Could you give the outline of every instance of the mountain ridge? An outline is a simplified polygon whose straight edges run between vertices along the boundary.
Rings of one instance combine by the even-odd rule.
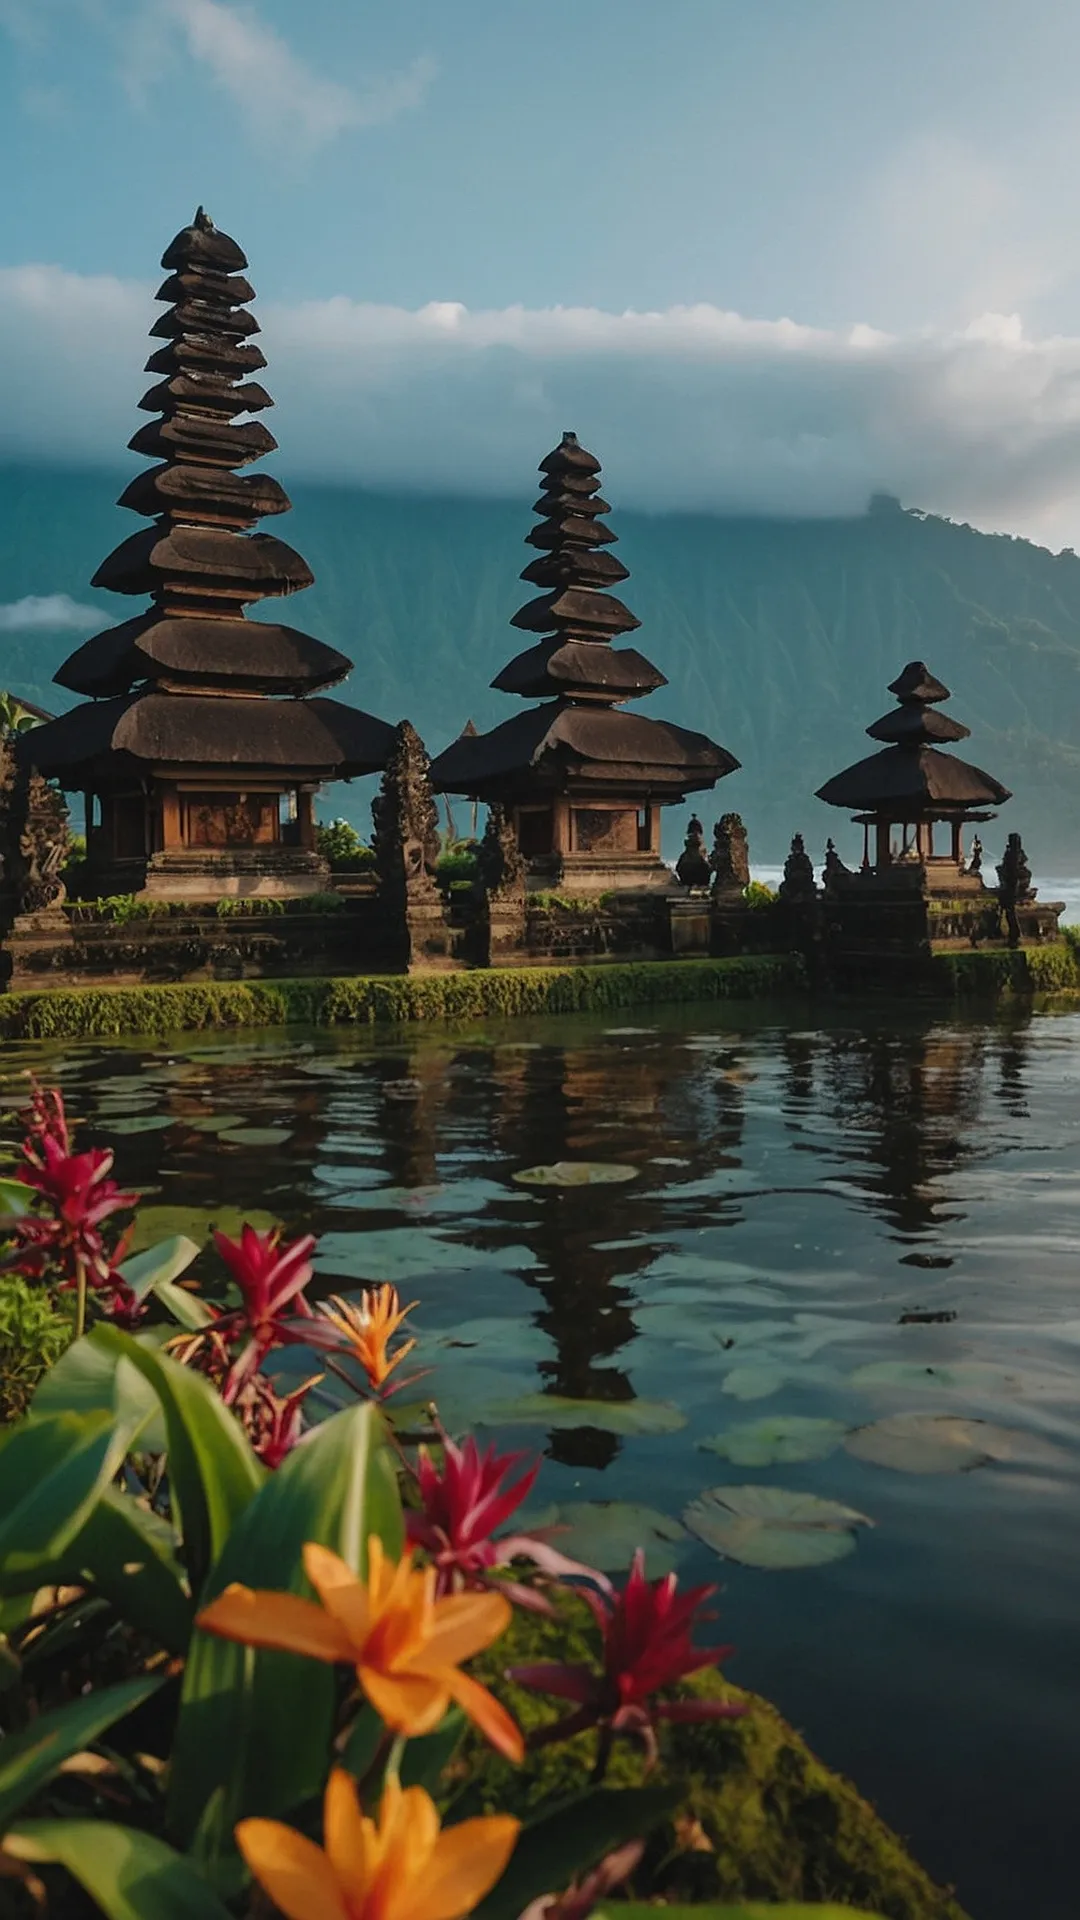
[[[1013,789],[1014,798],[984,836],[991,851],[1015,828],[1040,866],[1074,863],[1080,840],[1080,558],[921,513],[879,495],[863,517],[800,520],[645,514],[614,508],[611,523],[631,577],[622,592],[643,625],[636,640],[669,681],[641,710],[707,732],[735,753],[743,768],[701,799],[709,816],[731,809],[744,814],[756,858],[776,861],[797,829],[817,851],[831,832],[845,858],[857,857],[859,832],[812,796],[828,777],[869,751],[863,730],[891,704],[886,685],[910,658],[923,658],[954,692],[950,710],[973,731],[961,751]],[[290,605],[287,618],[347,653],[357,663],[340,696],[391,721],[410,717],[434,754],[471,719],[481,729],[508,717],[521,705],[488,684],[519,646],[509,618],[528,595],[518,573],[528,559],[529,500],[468,499],[299,483],[284,533],[315,570],[315,585]],[[101,628],[131,616],[141,605],[87,587],[101,559],[135,524],[113,504],[128,476],[118,469],[93,471],[0,465],[0,561],[5,602],[63,594],[100,612]],[[0,684],[55,710],[72,704],[50,677],[80,636],[45,628],[0,634]],[[334,789],[328,800],[366,826],[366,792]],[[670,819],[669,840],[677,845],[684,822]]]

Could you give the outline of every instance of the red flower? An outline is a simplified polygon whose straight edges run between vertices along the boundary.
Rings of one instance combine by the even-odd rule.
[[[15,1251],[5,1264],[30,1275],[54,1278],[59,1289],[121,1287],[114,1267],[120,1248],[108,1251],[99,1229],[111,1215],[135,1206],[138,1195],[122,1192],[111,1178],[113,1153],[101,1148],[74,1155],[61,1093],[34,1087],[19,1178],[37,1194],[39,1210],[14,1222]]]
[[[557,1553],[543,1539],[523,1533],[492,1537],[528,1496],[540,1469],[539,1459],[514,1479],[510,1478],[526,1459],[526,1454],[499,1455],[493,1446],[481,1453],[472,1435],[460,1446],[439,1430],[444,1459],[441,1473],[433,1464],[425,1448],[420,1448],[417,1473],[422,1510],[406,1512],[406,1531],[408,1544],[423,1547],[437,1568],[437,1592],[441,1595],[487,1584],[489,1571],[519,1557],[530,1559],[546,1573],[579,1575],[606,1586],[603,1576]],[[536,1606],[539,1598],[527,1588],[500,1586],[523,1604]]]
[[[608,1742],[614,1733],[632,1733],[642,1740],[651,1759],[656,1753],[655,1722],[662,1719],[687,1721],[739,1717],[746,1709],[741,1705],[707,1700],[657,1701],[652,1696],[693,1673],[717,1664],[731,1652],[731,1647],[696,1647],[690,1637],[697,1618],[711,1617],[700,1613],[701,1605],[716,1592],[715,1585],[693,1588],[680,1595],[674,1573],[651,1583],[644,1576],[644,1551],[636,1552],[625,1589],[614,1599],[583,1588],[583,1595],[600,1627],[603,1641],[603,1671],[599,1674],[581,1664],[551,1663],[513,1669],[509,1676],[519,1684],[575,1703],[579,1711],[535,1734],[533,1745],[563,1739],[590,1726],[601,1725]]]
[[[303,1404],[308,1393],[324,1376],[316,1375],[289,1394],[280,1397],[263,1374],[256,1372],[236,1408],[250,1436],[255,1451],[264,1465],[271,1469],[277,1468],[303,1436]]]
[[[315,1245],[314,1236],[307,1235],[289,1245],[282,1245],[280,1228],[261,1234],[245,1223],[239,1242],[215,1231],[214,1244],[241,1292],[242,1308],[222,1314],[215,1320],[215,1332],[229,1340],[248,1334],[247,1344],[231,1368],[222,1395],[229,1405],[272,1347],[299,1342],[305,1337],[292,1323],[293,1317],[312,1318],[312,1310],[302,1293],[313,1273],[309,1256]]]

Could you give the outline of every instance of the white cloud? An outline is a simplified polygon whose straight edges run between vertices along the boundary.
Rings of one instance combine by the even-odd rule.
[[[539,459],[569,426],[595,450],[605,466],[605,489],[616,503],[646,508],[805,516],[859,512],[873,491],[889,490],[911,504],[986,526],[1080,546],[1080,336],[1030,336],[1015,315],[984,314],[960,329],[899,336],[864,326],[827,331],[784,319],[761,322],[709,306],[617,314],[591,309],[473,311],[438,301],[413,312],[338,298],[289,306],[260,305],[269,389],[280,404],[270,419],[282,448],[270,464],[284,482],[311,476],[417,490],[526,496]],[[135,410],[153,305],[150,288],[29,265],[0,271],[0,454],[114,466],[139,419]]]
[[[402,74],[374,79],[362,90],[315,73],[274,29],[261,21],[250,8],[227,4],[225,0],[164,0],[163,17],[178,26],[190,56],[204,66],[214,81],[238,106],[251,130],[260,140],[291,143],[302,151],[312,151],[346,131],[384,124],[421,104],[436,71],[432,60],[420,57]]]
[[[65,593],[55,593],[42,596],[28,595],[14,602],[0,605],[0,633],[65,632],[88,634],[104,622],[101,610],[79,604]]]

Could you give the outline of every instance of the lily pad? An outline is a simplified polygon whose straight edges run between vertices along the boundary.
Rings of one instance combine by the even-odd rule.
[[[566,1555],[605,1573],[627,1572],[635,1551],[644,1548],[647,1577],[656,1579],[672,1571],[678,1556],[673,1549],[687,1538],[686,1531],[677,1519],[638,1503],[611,1501],[565,1503],[522,1516],[520,1531],[558,1528],[550,1544]]]
[[[251,1127],[243,1126],[219,1130],[218,1138],[231,1143],[255,1147],[281,1145],[291,1138],[292,1129],[274,1126],[260,1127]]]
[[[279,1224],[275,1215],[268,1212],[231,1205],[204,1208],[166,1205],[141,1206],[136,1216],[133,1234],[127,1250],[129,1254],[135,1254],[155,1245],[159,1241],[181,1236],[196,1242],[200,1248],[206,1245],[215,1229],[235,1239],[245,1223],[262,1233]]]
[[[726,1395],[745,1402],[769,1397],[784,1385],[789,1376],[789,1369],[783,1366],[763,1363],[735,1367],[725,1375],[720,1390]]]
[[[176,1124],[175,1116],[167,1114],[152,1114],[130,1115],[121,1117],[101,1119],[101,1130],[111,1136],[121,1137],[163,1131]]]
[[[1022,1376],[1005,1366],[987,1362],[959,1360],[951,1362],[921,1363],[913,1361],[877,1362],[859,1367],[851,1376],[851,1385],[858,1389],[917,1389],[933,1391],[953,1391],[963,1394],[995,1393],[1008,1388],[1019,1389],[1022,1385]]]
[[[844,1438],[846,1431],[845,1423],[832,1419],[787,1415],[776,1415],[736,1426],[699,1443],[702,1449],[719,1454],[737,1465],[751,1467],[821,1460],[831,1454]]]
[[[1018,1459],[1027,1453],[1041,1460],[1056,1452],[1036,1437],[984,1421],[949,1415],[912,1412],[893,1415],[850,1432],[844,1443],[847,1451],[861,1460],[905,1472],[936,1474],[969,1470],[994,1461]]]
[[[541,1426],[554,1430],[590,1427],[621,1436],[671,1434],[686,1426],[686,1416],[673,1404],[642,1399],[611,1401],[566,1398],[537,1392],[512,1401],[503,1401],[488,1407],[485,1423],[509,1426]]]
[[[246,1123],[245,1116],[225,1113],[223,1114],[208,1114],[195,1117],[182,1116],[183,1124],[193,1131],[211,1134],[221,1133],[236,1128],[243,1127]]]
[[[548,1165],[540,1165],[515,1172],[511,1178],[519,1184],[537,1187],[557,1187],[562,1188],[623,1183],[638,1177],[639,1168],[616,1163],[581,1161],[561,1161]]]
[[[779,1488],[752,1485],[709,1489],[686,1508],[682,1518],[691,1533],[728,1559],[763,1570],[802,1568],[838,1561],[855,1550],[855,1528],[874,1524],[867,1516],[842,1504],[810,1494]]]

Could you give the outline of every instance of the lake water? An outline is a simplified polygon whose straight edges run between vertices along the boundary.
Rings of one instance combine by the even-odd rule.
[[[392,1279],[413,1299],[433,1391],[449,1416],[545,1453],[536,1509],[630,1500],[677,1522],[690,1502],[722,1484],[786,1489],[842,1502],[875,1523],[856,1527],[854,1551],[830,1564],[766,1571],[725,1559],[675,1526],[666,1550],[686,1578],[721,1580],[721,1634],[738,1645],[730,1677],[770,1695],[828,1761],[851,1775],[940,1880],[953,1880],[975,1920],[1065,1920],[1076,1913],[1075,1825],[1080,1614],[1080,1014],[964,1019],[879,1007],[810,1016],[804,1008],[686,1008],[604,1021],[581,1018],[403,1035],[297,1034],[6,1051],[7,1099],[23,1066],[62,1084],[88,1140],[113,1142],[122,1183],[146,1189],[143,1229],[152,1238],[254,1213],[320,1235],[319,1278],[324,1292]],[[841,1436],[894,1414],[950,1415],[996,1422],[998,1459],[967,1472],[920,1474],[853,1456]],[[739,1465],[701,1443],[775,1415],[835,1421],[825,1458]],[[636,1169],[626,1184],[535,1188],[513,1174],[558,1160],[619,1163]],[[598,1402],[591,1414],[544,1410],[536,1394]]]

